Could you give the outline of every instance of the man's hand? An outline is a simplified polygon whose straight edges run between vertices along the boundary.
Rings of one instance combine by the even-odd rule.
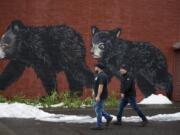
[[[100,84],[98,88],[98,93],[95,99],[97,103],[98,102],[100,101],[100,97],[102,93],[104,85],[102,84]]]
[[[95,98],[95,92],[93,90],[92,95],[92,97]]]
[[[100,101],[100,97],[98,96],[95,98],[96,102],[99,102]]]
[[[121,97],[122,98],[124,98],[124,94],[122,92]]]

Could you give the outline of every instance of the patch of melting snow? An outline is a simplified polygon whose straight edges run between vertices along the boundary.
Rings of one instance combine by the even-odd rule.
[[[12,104],[4,103],[0,103],[0,118],[22,118],[27,119],[31,118],[36,120],[52,122],[56,122],[75,123],[94,123],[96,122],[96,118],[92,118],[91,116],[74,115],[56,114],[44,112],[44,111],[38,108],[33,106],[20,103],[10,103]],[[180,112],[176,112],[178,113],[168,114],[160,114],[152,116],[148,116],[147,118],[151,121],[176,121],[180,120]],[[124,117],[121,119],[125,122],[139,122],[142,120],[137,116],[131,116],[129,117]],[[116,118],[117,117],[113,116],[113,120],[116,120]],[[103,120],[104,121],[105,121],[104,117]]]
[[[152,95],[148,97],[143,99],[143,100],[138,103],[139,104],[172,104],[172,102],[165,96],[161,94],[155,95],[156,94],[152,94]]]
[[[63,107],[64,105],[64,103],[62,102],[58,104],[51,105],[51,107],[55,107],[53,108],[58,107]]]

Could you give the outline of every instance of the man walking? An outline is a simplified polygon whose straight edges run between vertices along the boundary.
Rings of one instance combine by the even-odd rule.
[[[96,75],[94,81],[94,85],[93,94],[92,94],[95,100],[94,106],[95,114],[96,112],[97,121],[96,126],[91,128],[93,130],[101,130],[103,129],[102,124],[102,116],[104,116],[106,120],[106,122],[105,126],[108,127],[110,124],[113,118],[108,113],[104,111],[104,105],[106,98],[107,100],[108,94],[108,78],[106,74],[103,70],[105,69],[105,66],[101,63],[99,63],[95,65],[95,69]]]
[[[135,82],[133,77],[129,74],[128,69],[128,67],[124,64],[120,67],[121,81],[121,100],[118,113],[117,116],[117,121],[112,124],[117,125],[121,125],[123,110],[129,102],[132,107],[137,113],[141,118],[142,120],[142,126],[145,126],[148,122],[147,118],[145,116],[141,111],[137,105],[136,100],[136,99]]]

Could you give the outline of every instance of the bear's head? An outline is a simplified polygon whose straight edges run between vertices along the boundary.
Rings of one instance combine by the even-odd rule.
[[[98,59],[102,58],[104,54],[106,54],[107,51],[111,51],[112,48],[114,48],[113,45],[114,41],[118,38],[121,32],[121,30],[122,29],[118,28],[111,30],[107,31],[103,31],[99,30],[96,26],[92,26],[91,28],[92,38],[92,47],[91,51],[93,58]]]
[[[17,20],[16,20],[12,22],[8,27],[5,32],[2,36],[0,40],[0,59],[9,58],[13,57],[13,54],[14,56],[16,52],[18,47],[17,40],[19,34],[24,27],[23,23],[21,21]]]

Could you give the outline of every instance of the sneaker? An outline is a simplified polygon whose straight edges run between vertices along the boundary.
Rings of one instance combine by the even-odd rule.
[[[109,127],[111,122],[112,122],[113,118],[112,116],[111,118],[107,120],[105,126],[108,127]]]
[[[148,124],[148,120],[144,120],[141,122],[141,126],[144,127]]]
[[[114,124],[112,125],[120,125],[121,126],[122,125],[121,121],[116,121],[112,123]]]
[[[92,127],[89,129],[94,130],[102,130],[104,129],[100,126],[98,127]]]

